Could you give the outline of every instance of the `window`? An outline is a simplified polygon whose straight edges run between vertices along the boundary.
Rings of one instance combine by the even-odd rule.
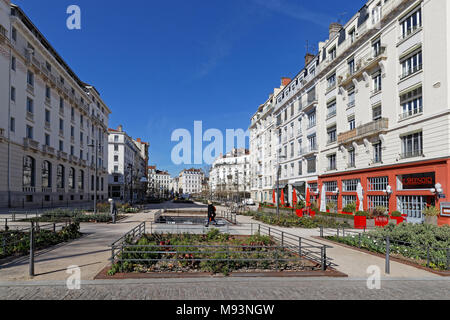
[[[50,100],[51,96],[51,91],[50,87],[46,86],[45,92],[45,96],[47,100]]]
[[[317,150],[316,139],[316,135],[311,135],[313,136],[308,137],[309,147],[309,151],[313,151]]]
[[[30,71],[28,69],[27,76],[27,84],[32,87],[34,87],[34,74]]]
[[[337,131],[336,126],[334,126],[332,127],[327,129],[328,141],[328,143],[332,143],[336,142],[337,138]]]
[[[327,193],[328,192],[335,192],[337,188],[338,184],[337,186],[337,181],[327,181],[329,182],[324,182],[325,188]]]
[[[51,72],[52,70],[51,64],[47,61],[46,61],[45,65],[47,70]]]
[[[15,132],[15,118],[11,117],[10,122],[10,128],[11,132]]]
[[[334,60],[336,57],[336,47],[334,47],[330,49],[329,52],[328,51],[330,61]]]
[[[373,74],[373,92],[374,94],[377,93],[382,90],[382,81],[381,72],[377,72],[374,76]]]
[[[382,143],[380,142],[378,142],[373,145],[374,155],[373,162],[376,163],[381,163],[382,161]]]
[[[327,119],[329,119],[336,116],[336,101],[333,101],[327,105]]]
[[[68,184],[69,182],[69,188],[71,189],[75,189],[75,170],[74,168],[70,168],[69,171],[69,179]]]
[[[52,186],[51,181],[52,181],[51,177],[51,173],[52,167],[51,163],[47,161],[43,161],[42,166],[42,187],[45,188],[49,188]]]
[[[354,42],[356,39],[356,29],[354,28],[347,34],[349,34],[350,42],[353,43],[354,43]]]
[[[355,72],[355,63],[354,59],[352,59],[348,61],[348,69],[349,75],[353,75]]]
[[[14,27],[12,28],[11,37],[13,41],[17,41],[17,29]]]
[[[332,154],[332,155],[327,156],[328,166],[328,171],[332,170],[336,170],[336,154]]]
[[[119,159],[118,155],[115,155],[114,158],[114,162],[118,162],[119,160]]]
[[[73,126],[71,126],[71,137],[74,138],[74,130],[75,130]]]
[[[351,150],[350,148],[348,152],[349,154],[349,164],[348,162],[349,168],[355,168],[356,166],[356,162],[355,151],[352,147]]]
[[[417,71],[422,70],[422,51],[420,51],[406,57],[399,63],[401,63],[402,71],[402,75],[399,77],[402,79],[407,77],[412,74],[416,73]]]
[[[372,48],[374,57],[378,57],[381,53],[381,40],[379,39],[375,41],[372,44]]]
[[[381,20],[381,2],[379,2],[372,10],[372,24],[376,24],[377,23]]]
[[[317,113],[313,112],[308,115],[308,129],[312,128],[316,126],[316,114]]]
[[[16,58],[14,57],[12,57],[11,64],[11,69],[14,71],[16,71]]]
[[[64,121],[65,120],[61,119],[59,121],[59,129],[62,134],[64,130]]]
[[[421,87],[400,96],[400,101],[402,112],[400,116],[400,120],[413,116],[417,114],[421,114],[423,111],[422,87]]]
[[[118,172],[119,168],[116,164],[114,167],[114,172]]]
[[[418,157],[423,155],[423,143],[422,132],[418,132],[420,133],[416,133],[405,136],[401,138],[402,142],[402,153],[401,157],[404,159],[407,158]]]
[[[31,187],[35,187],[35,159],[29,156],[25,156],[23,159],[23,187],[27,188]]]
[[[413,33],[422,26],[422,18],[421,9],[419,9],[404,19],[400,21],[401,31],[401,39],[404,39]]]
[[[114,151],[119,151],[119,146],[118,145],[114,145]]]
[[[351,108],[355,106],[355,91],[356,90],[353,89],[349,90],[348,97],[348,108]]]
[[[358,179],[354,179],[352,180],[344,180],[342,181],[343,185],[343,192],[356,192],[358,184],[361,181]]]
[[[374,178],[368,178],[368,191],[382,191],[386,190],[389,184],[389,180],[388,177],[378,177]]]
[[[16,91],[15,87],[11,87],[11,101],[15,102],[16,100]]]
[[[64,150],[64,143],[61,139],[59,142],[59,151],[63,152]]]
[[[303,173],[302,172],[302,168],[303,166],[302,161],[299,161],[298,164],[298,174],[300,177]]]
[[[33,134],[33,127],[32,127],[28,125],[26,127],[26,136],[27,138],[32,140],[34,135]]]
[[[343,195],[342,198],[342,202],[343,208],[344,208],[351,204],[356,204],[357,198],[356,200],[356,196],[348,195]]]
[[[353,115],[354,116],[350,116],[348,119],[349,130],[351,131],[356,129],[356,127],[355,116]]]
[[[118,142],[119,140],[119,136],[118,135],[114,135],[114,142]]]
[[[84,171],[80,170],[79,169],[78,176],[78,188],[80,191],[84,190]]]
[[[316,157],[312,157],[314,158],[307,159],[307,172],[310,173],[315,173],[316,171]]]
[[[50,146],[50,135],[46,134],[45,135],[45,144],[46,146]]]
[[[422,213],[427,206],[428,204],[427,197],[423,196],[397,196],[397,202],[398,210],[403,214],[407,214],[409,218],[423,219],[423,215]],[[434,205],[434,200],[429,204]]]
[[[327,77],[327,85],[328,83],[327,88],[328,90],[333,89],[336,85],[336,74],[331,75],[328,79]]]
[[[70,155],[74,156],[74,146],[71,146],[70,149]]]
[[[381,119],[382,117],[382,109],[381,105],[377,105],[379,106],[373,107],[372,112],[373,121],[376,121]]]
[[[59,111],[62,112],[63,112],[64,106],[64,100],[61,96],[60,98],[60,101],[59,106],[61,110]]]
[[[386,208],[389,209],[389,197],[387,196],[368,196],[368,210],[371,212],[377,207],[381,206]]]
[[[62,189],[64,189],[65,185],[65,170],[64,166],[60,165],[58,165],[57,170],[57,188]]]
[[[34,112],[34,103],[32,99],[28,97],[27,98],[27,112],[33,114]]]

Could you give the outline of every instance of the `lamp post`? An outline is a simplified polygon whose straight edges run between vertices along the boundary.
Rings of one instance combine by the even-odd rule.
[[[133,206],[133,166],[134,168],[133,164],[128,164],[127,168],[130,169],[130,206]]]
[[[280,159],[286,159],[286,156],[281,156],[279,151],[277,154],[277,211],[276,209],[277,213],[278,220],[280,217],[280,209],[279,211],[280,203],[280,196],[279,183],[279,179],[281,171]]]
[[[97,183],[98,173],[98,152],[101,147],[100,142],[97,143],[99,144],[95,143],[89,144],[88,147],[93,148],[95,148],[95,170],[94,189],[94,214],[98,213],[97,212],[97,191],[98,187]]]

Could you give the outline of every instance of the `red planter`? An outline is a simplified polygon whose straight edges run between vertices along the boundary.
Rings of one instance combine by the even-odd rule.
[[[310,211],[310,217],[314,217],[316,214],[316,212],[314,211]]]
[[[351,212],[342,212],[342,214],[349,215],[353,215],[353,213]]]
[[[404,222],[404,218],[402,217],[391,217],[392,220],[396,220],[397,224],[398,225]]]
[[[387,217],[375,217],[375,226],[378,227],[384,227],[388,225],[389,223],[389,218]]]
[[[304,217],[303,216],[303,209],[296,209],[296,215],[300,218]]]
[[[365,229],[367,226],[367,217],[365,216],[354,216],[354,225],[355,229]]]

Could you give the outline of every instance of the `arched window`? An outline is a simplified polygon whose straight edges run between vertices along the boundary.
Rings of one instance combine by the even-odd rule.
[[[62,189],[66,188],[65,187],[65,170],[64,166],[60,165],[58,165],[57,170],[57,188]]]
[[[42,187],[45,188],[51,188],[52,186],[52,167],[51,163],[47,161],[43,161],[42,166]]]
[[[78,189],[80,190],[84,190],[84,172],[81,170],[79,170],[78,179]]]
[[[23,160],[23,187],[35,187],[35,159],[29,156],[25,156]]]
[[[71,189],[75,189],[75,170],[74,168],[70,168],[69,173],[69,179],[68,184],[69,182],[69,188]]]

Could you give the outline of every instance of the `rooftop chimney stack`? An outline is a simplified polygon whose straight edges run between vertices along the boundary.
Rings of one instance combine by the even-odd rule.
[[[343,27],[341,24],[337,23],[331,23],[329,29],[329,40],[333,39],[340,31]]]
[[[282,77],[284,78],[281,78],[281,84],[284,88],[285,87],[291,82],[291,79],[286,77]]]
[[[306,53],[305,58],[305,67],[309,65],[309,64],[315,57],[315,55],[310,53]]]
[[[117,131],[122,132],[123,132],[123,126],[121,125],[119,125]]]

